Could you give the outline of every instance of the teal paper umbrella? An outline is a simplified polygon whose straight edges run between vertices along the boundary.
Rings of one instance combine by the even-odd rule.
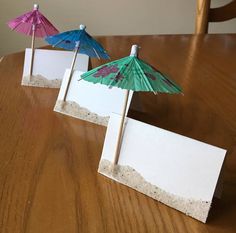
[[[144,61],[138,58],[138,46],[133,44],[130,55],[121,59],[114,61],[98,67],[83,74],[82,74],[81,78],[85,80],[96,84],[97,83],[103,84],[112,87],[114,86],[119,88],[126,89],[126,93],[119,132],[116,148],[115,155],[114,164],[118,164],[119,154],[120,150],[122,141],[122,136],[124,128],[124,122],[127,106],[129,94],[129,90],[138,91],[143,91],[148,92],[159,93],[178,94],[182,92],[181,88],[174,82],[172,81],[166,76],[148,64]]]

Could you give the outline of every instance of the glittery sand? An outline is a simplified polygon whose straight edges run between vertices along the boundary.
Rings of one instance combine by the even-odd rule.
[[[32,75],[31,77],[29,76],[24,76],[21,84],[25,86],[33,86],[37,87],[54,88],[60,88],[62,80],[59,79],[49,80],[44,77],[40,75]]]
[[[200,200],[189,199],[178,196],[167,192],[152,184],[148,182],[134,169],[132,167],[119,165],[115,165],[115,168],[109,160],[102,159],[99,165],[98,172],[132,188],[157,200],[194,218],[200,221],[205,223],[211,206],[211,202]]]
[[[80,105],[73,101],[66,101],[64,102],[58,99],[54,108],[54,111],[62,113],[68,115],[84,120],[97,124],[105,126],[107,126],[109,119],[109,115],[108,117],[104,117],[100,116],[97,114],[92,112],[87,109],[80,106]]]

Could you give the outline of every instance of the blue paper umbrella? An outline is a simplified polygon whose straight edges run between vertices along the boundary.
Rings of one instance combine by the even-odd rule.
[[[80,29],[78,30],[74,30],[68,31],[51,36],[46,37],[45,40],[54,47],[62,48],[66,50],[74,50],[74,55],[70,70],[69,79],[63,99],[64,102],[66,99],[67,94],[70,82],[71,82],[72,75],[77,55],[77,53],[85,54],[89,56],[90,57],[94,57],[100,59],[100,58],[105,59],[109,59],[109,56],[101,44],[100,44],[89,35],[85,30],[86,27],[84,25],[80,25]]]

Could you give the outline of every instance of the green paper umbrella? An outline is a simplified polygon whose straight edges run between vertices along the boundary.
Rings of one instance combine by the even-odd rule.
[[[119,88],[126,89],[126,93],[123,110],[122,116],[116,148],[115,155],[114,164],[118,163],[120,147],[121,147],[122,137],[124,125],[124,122],[126,111],[129,94],[129,90],[138,91],[152,92],[157,93],[162,93],[177,94],[182,92],[180,87],[166,76],[142,60],[137,57],[138,51],[138,46],[133,44],[130,55],[121,59],[114,61],[98,67],[85,73],[81,75],[81,78],[87,81],[94,83],[98,83],[106,85],[110,87],[114,86]]]

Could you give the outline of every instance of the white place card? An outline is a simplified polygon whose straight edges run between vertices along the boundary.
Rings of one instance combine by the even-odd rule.
[[[54,110],[55,111],[84,120],[92,122],[100,125],[107,126],[111,113],[114,112],[120,114],[122,113],[123,105],[125,97],[125,90],[118,88],[114,87],[110,89],[107,86],[99,84],[95,84],[82,80],[80,76],[83,72],[78,71],[74,71],[69,87],[67,96],[65,102],[62,101],[66,88],[67,84],[69,80],[69,68],[65,73]],[[129,97],[127,111],[129,107],[132,97],[133,92],[131,91]]]
[[[30,69],[31,53],[31,49],[27,48],[25,51],[24,69],[23,70],[22,85],[29,86],[43,87],[56,88],[60,88],[63,77],[66,69],[70,68],[73,58],[74,52],[72,51],[53,50],[39,49],[35,49],[35,52],[33,66],[32,75],[30,78]],[[77,54],[77,57],[74,69],[77,69],[85,72],[88,70],[88,66],[89,56],[82,54]]]
[[[202,222],[206,222],[207,217],[211,206],[212,200],[217,184],[225,156],[226,150],[174,133],[133,119],[127,118],[127,122],[125,127],[118,165],[113,166],[115,148],[121,116],[113,113],[110,118],[106,133],[104,145],[98,171],[102,174],[145,194]]]

